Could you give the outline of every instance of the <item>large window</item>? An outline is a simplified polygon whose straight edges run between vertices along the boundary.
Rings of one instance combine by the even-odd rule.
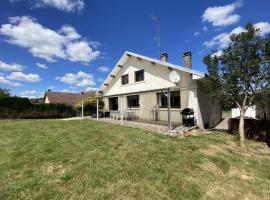
[[[144,79],[144,70],[142,69],[143,70],[136,71],[135,74],[135,82],[143,81]]]
[[[127,73],[125,76],[124,74],[121,78],[121,81],[122,85],[125,85],[129,83],[129,77]]]
[[[129,108],[135,107],[139,107],[140,106],[139,103],[139,95],[133,95],[131,96],[127,96],[127,103]]]
[[[171,108],[181,108],[180,93],[180,91],[172,91],[171,90],[170,95]],[[158,102],[159,107],[163,108],[167,108],[167,99],[166,95],[162,92],[157,94]]]

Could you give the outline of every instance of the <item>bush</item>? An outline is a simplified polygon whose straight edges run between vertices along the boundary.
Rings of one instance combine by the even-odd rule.
[[[0,108],[4,108],[10,110],[17,111],[21,111],[25,110],[33,108],[32,107],[32,105],[29,99],[28,98],[14,97],[0,97]]]
[[[70,106],[63,104],[32,104],[29,99],[25,98],[15,97],[2,97],[4,98],[0,98],[0,118],[9,119],[35,119],[56,118],[63,118],[72,117],[76,116],[76,110],[71,106]]]
[[[94,98],[90,98],[92,99],[88,99],[84,100],[84,115],[89,115],[89,116],[93,114],[94,113],[96,113],[96,106],[97,100]],[[80,111],[81,113],[81,101],[80,101],[76,103],[75,107],[79,113]],[[99,109],[103,109],[104,106],[104,102],[101,100],[99,100]]]

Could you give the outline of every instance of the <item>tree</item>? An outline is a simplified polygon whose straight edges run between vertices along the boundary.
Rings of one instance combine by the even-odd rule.
[[[85,99],[84,102],[84,111],[85,115],[90,115],[94,113],[96,113],[97,105],[97,99],[95,98],[88,98],[90,99]],[[80,101],[75,104],[75,108],[79,111],[81,111],[81,105],[82,107],[81,101]],[[100,98],[99,100],[99,109],[103,109],[104,105],[104,103]]]
[[[0,88],[0,97],[9,97],[10,95],[10,94],[9,90],[4,88]]]
[[[224,103],[225,102],[231,106],[237,106],[240,110],[240,115],[239,128],[241,145],[244,145],[245,134],[244,130],[244,116],[245,112],[249,106],[257,104],[260,97],[266,97],[270,90],[270,35],[264,37],[260,35],[260,30],[249,23],[246,26],[244,31],[238,34],[231,35],[229,43],[222,51],[222,55],[218,57],[215,51],[204,58],[204,62],[207,66],[208,72],[208,76],[206,79],[206,84],[207,90],[211,96],[218,98]]]

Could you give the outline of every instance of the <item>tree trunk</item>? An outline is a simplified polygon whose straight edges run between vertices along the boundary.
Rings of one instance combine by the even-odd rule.
[[[246,146],[244,145],[245,135],[245,130],[244,121],[246,109],[247,94],[246,93],[241,107],[237,102],[237,104],[240,110],[240,115],[239,128],[240,138],[240,142],[241,146]]]
[[[244,119],[245,116],[244,115],[245,111],[242,109],[240,109],[240,117],[239,126],[240,138],[240,142],[241,146],[244,146],[245,134]]]

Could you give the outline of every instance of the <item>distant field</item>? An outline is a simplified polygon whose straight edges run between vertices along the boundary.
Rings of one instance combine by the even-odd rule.
[[[243,199],[270,199],[270,150],[262,143],[247,141],[247,148],[243,149],[238,146],[233,136],[220,133],[203,133],[199,135],[182,138],[175,138],[151,133],[141,129],[137,129],[87,120],[77,121],[45,120],[20,120],[16,121],[0,121],[0,199],[125,199]]]

